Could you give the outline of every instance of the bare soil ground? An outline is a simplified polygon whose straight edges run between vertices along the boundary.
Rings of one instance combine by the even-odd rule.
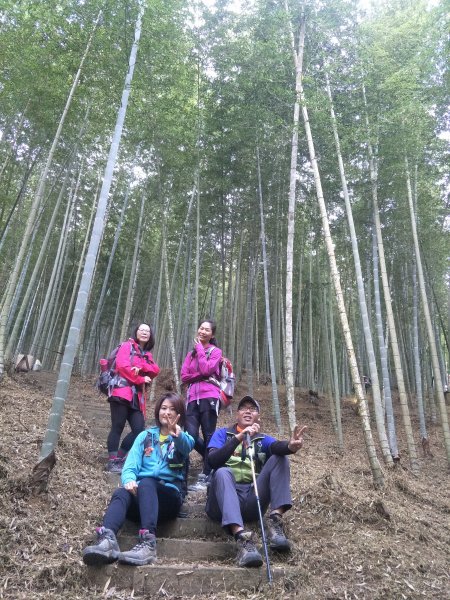
[[[234,595],[224,594],[215,598],[386,599],[450,599],[450,525],[449,476],[440,427],[429,426],[431,456],[420,456],[420,475],[415,477],[410,473],[400,419],[397,424],[402,461],[393,471],[384,467],[385,485],[381,491],[374,488],[359,422],[350,405],[343,406],[344,452],[338,451],[331,422],[328,400],[320,397],[317,404],[311,403],[307,391],[297,390],[296,402],[298,421],[309,426],[303,451],[291,458],[294,507],[286,516],[294,549],[287,561],[298,566],[298,578],[256,591],[245,589],[245,570],[242,579],[242,591]],[[33,599],[63,598],[67,600],[99,598],[138,598],[132,591],[94,590],[87,585],[81,551],[99,522],[110,495],[100,460],[105,452],[105,440],[95,438],[80,414],[76,400],[89,403],[98,398],[92,382],[73,377],[63,421],[56,466],[51,474],[48,493],[32,496],[29,490],[29,477],[38,456],[53,396],[55,376],[43,372],[4,378],[0,389],[0,598]],[[255,387],[255,395],[263,406],[263,429],[276,436],[276,428],[271,415],[271,386]],[[238,390],[237,398],[248,391],[242,385]],[[232,418],[226,413],[220,416],[225,424]],[[280,402],[284,402],[284,390],[280,387]],[[286,430],[286,414],[282,414]]]

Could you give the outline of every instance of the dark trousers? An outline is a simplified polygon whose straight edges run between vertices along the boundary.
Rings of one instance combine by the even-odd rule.
[[[207,460],[207,454],[206,449],[212,436],[215,431],[217,423],[217,417],[216,406],[219,400],[210,398],[205,399],[200,399],[198,403],[196,401],[188,402],[186,410],[186,423],[185,430],[194,438],[195,442],[194,449],[203,456],[204,461],[203,472],[209,475],[211,468]],[[202,433],[203,439],[199,437],[200,427]]]
[[[206,509],[207,515],[213,520],[221,523],[223,528],[233,524],[243,527],[244,521],[256,521],[259,517],[256,497],[252,483],[244,484],[236,483],[233,471],[225,466],[214,472],[209,488]],[[290,489],[290,472],[289,461],[286,456],[277,456],[273,455],[267,461],[257,477],[257,484],[262,513],[264,514],[270,504],[272,510],[283,507],[287,511],[292,505],[292,501]]]
[[[140,480],[136,496],[124,488],[118,488],[114,492],[103,519],[103,526],[117,533],[123,524],[126,518],[141,524],[141,529],[146,529],[155,535],[158,522],[176,518],[182,503],[182,498],[178,490],[170,486],[166,485],[155,479],[150,477]]]
[[[122,401],[110,400],[111,425],[111,429],[107,439],[107,448],[109,453],[116,452],[119,448],[120,438],[126,423],[128,420],[131,430],[122,441],[120,448],[124,453],[128,452],[132,446],[138,434],[142,432],[145,428],[145,421],[143,413],[139,410],[131,408],[131,403],[126,404]]]

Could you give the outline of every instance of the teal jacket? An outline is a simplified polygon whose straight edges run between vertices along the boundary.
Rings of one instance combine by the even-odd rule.
[[[151,477],[156,479],[179,490],[184,477],[184,470],[185,462],[194,445],[194,438],[186,432],[181,432],[178,437],[169,436],[163,444],[159,443],[160,429],[156,425],[140,433],[137,437],[126,459],[122,472],[121,479],[123,485],[131,481],[139,481],[144,478]]]

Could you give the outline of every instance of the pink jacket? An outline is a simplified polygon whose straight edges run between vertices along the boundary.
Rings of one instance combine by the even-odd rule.
[[[144,385],[145,381],[144,377],[148,376],[152,379],[157,376],[160,370],[158,366],[154,361],[151,352],[148,351],[143,353],[138,343],[132,338],[123,343],[119,349],[116,356],[116,373],[122,378],[117,386],[112,389],[111,396],[120,398],[131,402],[133,398],[133,391],[132,386],[135,386],[138,396],[140,409],[145,417],[145,399],[143,393]],[[139,367],[137,375],[131,367]],[[130,352],[133,346],[134,352]]]
[[[207,356],[202,343],[195,344],[196,356],[192,357],[192,352],[188,353],[184,361],[181,371],[181,376],[182,382],[190,384],[187,393],[187,403],[192,402],[204,398],[211,398],[218,399],[220,396],[220,389],[215,385],[207,381],[208,377],[215,375],[217,378],[219,374],[219,364],[222,358],[222,351],[216,346],[209,344],[206,349],[212,349]]]

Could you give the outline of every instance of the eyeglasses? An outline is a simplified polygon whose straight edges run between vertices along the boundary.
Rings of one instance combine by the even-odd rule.
[[[139,327],[137,331],[139,332],[146,333],[150,334],[150,330],[145,328],[144,329],[140,328]]]
[[[238,409],[241,412],[246,412],[248,411],[253,413],[257,413],[259,412],[257,408],[255,407],[245,406]]]

